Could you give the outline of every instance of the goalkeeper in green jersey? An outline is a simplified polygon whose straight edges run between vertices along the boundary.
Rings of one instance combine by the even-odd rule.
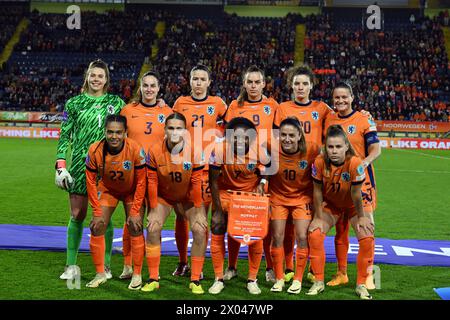
[[[67,280],[72,279],[78,274],[77,257],[83,231],[83,222],[86,217],[88,205],[85,171],[85,159],[91,144],[104,138],[104,120],[108,114],[118,114],[125,103],[120,97],[107,93],[110,82],[109,70],[107,64],[99,59],[90,63],[84,78],[82,93],[68,100],[65,106],[59,141],[58,140],[55,183],[58,187],[69,192],[71,216],[68,226],[67,235],[67,256],[65,272],[59,278]],[[113,227],[110,221],[105,235],[106,239],[105,266],[107,277],[112,278],[110,269],[113,235]],[[66,169],[66,154],[70,146],[70,157],[71,161],[69,170]]]

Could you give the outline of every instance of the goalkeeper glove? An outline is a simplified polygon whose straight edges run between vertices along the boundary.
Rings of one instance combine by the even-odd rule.
[[[65,166],[65,160],[57,160],[55,168],[56,168],[55,179],[55,184],[60,188],[66,190],[68,190],[71,185],[72,185],[73,181],[73,179],[67,170]]]

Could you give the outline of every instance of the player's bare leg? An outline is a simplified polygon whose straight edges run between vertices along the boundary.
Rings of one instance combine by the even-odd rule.
[[[74,278],[79,269],[76,265],[77,263],[77,257],[82,236],[83,232],[83,223],[86,217],[88,205],[88,197],[84,195],[76,194],[69,194],[69,199],[70,205],[71,215],[68,226],[67,235],[67,250],[66,265],[65,270],[63,274],[61,274],[60,279],[66,280],[70,280]]]
[[[86,286],[91,288],[95,288],[107,281],[107,276],[105,272],[105,234],[112,215],[116,207],[110,207],[102,206],[102,216],[98,217],[93,216],[90,226],[91,231],[90,246],[91,255],[95,266],[96,272],[96,276]]]

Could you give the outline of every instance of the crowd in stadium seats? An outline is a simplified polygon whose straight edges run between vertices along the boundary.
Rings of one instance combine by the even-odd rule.
[[[16,27],[20,21],[24,13],[24,8],[20,6],[14,7],[16,6],[9,6],[0,10],[0,53],[11,38],[15,31]]]
[[[213,82],[211,86],[211,93],[221,96],[225,101],[229,103],[238,96],[242,81],[241,76],[242,71],[250,65],[256,64],[265,69],[268,77],[268,93],[278,100],[287,99],[286,93],[283,89],[283,79],[284,71],[293,64],[295,30],[291,18],[283,19],[245,19],[234,16],[226,16],[223,24],[217,25],[214,21],[206,20],[196,20],[178,19],[167,31],[159,46],[159,52],[155,67],[164,77],[162,81],[165,87],[165,94],[164,99],[171,105],[179,95],[189,93],[188,72],[198,62],[211,66]]]
[[[387,28],[383,31],[363,31],[359,28],[337,27],[330,16],[322,15],[311,19],[307,24],[307,37],[305,41],[305,60],[315,69],[335,69],[337,73],[334,79],[329,77],[321,77],[321,83],[316,87],[314,95],[325,100],[331,95],[332,81],[349,80],[355,88],[358,106],[370,111],[378,120],[448,121],[449,111],[447,107],[450,97],[450,87],[448,63],[441,29],[436,20],[423,19],[410,26],[395,30]]]
[[[311,97],[329,102],[331,89],[335,81],[350,80],[355,89],[357,105],[371,112],[376,119],[391,120],[448,121],[450,96],[449,67],[440,25],[448,24],[448,12],[433,19],[416,19],[415,23],[393,28],[385,27],[384,31],[362,31],[360,26],[351,24],[339,25],[327,14],[305,17],[290,15],[283,19],[253,18],[242,18],[224,13],[215,19],[189,19],[182,16],[155,11],[109,12],[105,14],[83,13],[82,30],[67,30],[65,15],[31,13],[31,23],[0,75],[0,109],[60,111],[66,99],[80,91],[82,75],[88,61],[100,57],[110,64],[112,80],[111,91],[127,100],[132,96],[140,67],[156,38],[154,27],[158,20],[166,20],[165,36],[159,41],[159,50],[153,66],[161,75],[163,99],[171,106],[180,94],[189,94],[189,70],[197,63],[207,64],[212,70],[211,94],[221,96],[228,104],[238,96],[241,83],[241,72],[251,64],[256,64],[266,70],[267,82],[266,94],[281,102],[290,98],[285,81],[285,72],[294,62],[295,24],[306,23],[305,62],[318,71],[318,81]]]

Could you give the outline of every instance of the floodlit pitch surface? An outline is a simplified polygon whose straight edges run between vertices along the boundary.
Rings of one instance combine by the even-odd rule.
[[[245,286],[247,267],[246,259],[238,263],[239,278],[228,281],[222,294],[216,297],[208,294],[195,296],[188,290],[189,278],[175,278],[170,276],[178,261],[176,257],[161,257],[161,289],[154,293],[133,292],[127,289],[128,281],[117,280],[122,268],[122,259],[120,255],[113,255],[112,266],[114,278],[98,289],[89,289],[84,286],[96,274],[89,254],[79,254],[79,264],[81,268],[81,290],[68,290],[66,282],[59,280],[65,261],[65,254],[58,252],[26,251],[12,251],[0,250],[0,269],[5,271],[0,292],[0,299],[212,299],[357,299],[354,290],[357,269],[353,263],[349,265],[349,284],[341,288],[327,288],[323,294],[310,298],[303,293],[311,286],[305,282],[301,295],[292,296],[285,293],[270,293],[270,285],[264,281],[265,262],[261,264],[259,279],[262,294],[255,297],[247,293]],[[381,157],[376,161],[375,168],[378,187],[378,206],[376,214],[376,236],[393,239],[421,239],[448,240],[450,236],[450,211],[448,207],[450,200],[450,151],[409,150],[383,149]],[[3,138],[0,142],[1,207],[0,212],[0,224],[58,225],[66,226],[69,214],[69,204],[67,194],[54,186],[54,167],[56,141]],[[381,289],[373,291],[374,299],[440,299],[433,291],[434,287],[448,286],[448,268],[379,265],[381,272]],[[204,269],[205,279],[202,283],[205,292],[213,281],[212,262],[207,258]],[[124,219],[123,208],[119,207],[113,217],[114,227],[122,226]],[[330,278],[335,269],[335,263],[329,263],[326,269],[326,281]],[[173,215],[164,227],[173,228]],[[145,278],[148,273],[144,264],[143,273]]]

